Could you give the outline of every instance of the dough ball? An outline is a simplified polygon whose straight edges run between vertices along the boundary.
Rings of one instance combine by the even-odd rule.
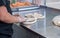
[[[55,25],[60,26],[60,15],[56,16],[55,16],[52,21]]]

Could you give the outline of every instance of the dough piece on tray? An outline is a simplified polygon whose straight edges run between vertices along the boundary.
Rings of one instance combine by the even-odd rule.
[[[25,14],[25,18],[26,22],[25,20],[24,24],[29,24],[27,25],[35,23],[37,20],[32,14],[27,14],[26,16]]]
[[[36,17],[34,18],[39,19],[46,18],[41,14],[37,13],[31,14],[33,13],[25,15],[28,17]]]
[[[30,19],[26,19],[28,20],[23,23],[26,25],[30,25],[36,22],[37,20],[34,18],[28,18]]]
[[[45,17],[41,14],[37,13],[31,14],[33,13],[30,13],[25,15],[26,20],[27,21],[23,23],[27,24],[31,24],[35,23],[38,19],[41,19]]]
[[[34,18],[33,14],[31,13],[27,14],[24,16],[27,18]]]
[[[38,19],[41,19],[45,17],[43,15],[38,13],[34,13],[34,17]]]
[[[56,16],[55,16],[52,21],[54,24],[55,25],[60,27],[60,15]]]

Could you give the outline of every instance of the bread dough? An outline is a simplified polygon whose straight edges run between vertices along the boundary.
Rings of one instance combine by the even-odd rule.
[[[25,22],[24,21],[25,26],[27,23],[29,25],[34,23],[38,20],[34,18],[27,18]]]
[[[25,14],[25,18],[26,22],[25,20],[24,24],[28,24],[29,25],[34,23],[38,20],[31,14],[27,14],[26,16]]]
[[[35,14],[29,13],[31,14],[26,14],[25,16],[30,17],[34,18],[33,17],[37,19],[41,19],[45,17],[43,15],[38,13],[33,13]]]
[[[34,13],[34,17],[38,19],[44,18],[44,16],[43,15],[38,13]]]
[[[34,18],[33,14],[31,13],[27,14],[24,16],[27,18]]]
[[[56,16],[55,16],[52,21],[55,25],[60,26],[60,15]]]
[[[45,17],[41,14],[37,13],[32,14],[34,13],[30,13],[25,15],[26,22],[23,23],[26,24],[32,24],[36,22],[38,18],[39,19],[43,18]]]

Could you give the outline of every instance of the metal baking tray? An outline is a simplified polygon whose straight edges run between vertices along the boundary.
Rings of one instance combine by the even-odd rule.
[[[60,15],[60,10],[52,9],[48,8],[46,11],[46,17],[47,15],[46,20],[47,20],[46,23],[46,29],[47,37],[50,38],[60,38],[60,27],[56,26],[52,23],[52,19],[56,16]]]
[[[13,11],[12,14],[22,14],[20,15],[24,14],[33,13],[39,12],[41,10],[39,9],[33,9],[35,10],[31,10],[21,11]]]
[[[11,8],[13,12],[14,11],[20,11],[27,10],[38,9],[40,8],[40,6],[33,4],[35,5],[27,6],[22,6],[14,8]]]

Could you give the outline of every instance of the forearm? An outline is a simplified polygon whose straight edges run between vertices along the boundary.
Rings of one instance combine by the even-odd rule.
[[[6,23],[12,23],[19,22],[18,18],[15,16],[9,14],[7,15],[0,16],[0,20]]]
[[[19,22],[18,18],[17,17],[12,15],[9,13],[8,12],[5,6],[1,6],[3,7],[0,7],[0,21],[2,21],[6,23],[12,23]]]

